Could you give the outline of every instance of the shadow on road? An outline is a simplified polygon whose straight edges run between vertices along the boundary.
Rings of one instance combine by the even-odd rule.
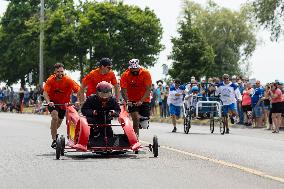
[[[211,132],[206,133],[194,132],[190,132],[187,134],[186,134],[183,132],[177,132],[172,134],[174,135],[178,134],[183,135],[220,135],[222,134],[215,132],[217,133],[209,133]],[[171,133],[173,132],[169,132],[167,133]]]
[[[73,152],[67,153],[69,152],[65,153],[66,154],[59,159],[67,161],[70,160],[78,160],[78,161],[90,159],[108,159],[112,158],[125,159],[140,159],[139,155],[143,155],[147,153],[143,151],[139,151],[139,154],[134,154],[134,152],[128,152],[121,154],[121,152],[103,153],[96,153],[88,152],[84,153],[80,152]],[[53,157],[54,161],[55,159],[55,152],[50,152],[52,153],[39,154],[35,156],[39,157]],[[81,154],[78,154],[79,153]],[[67,158],[64,158],[65,157]]]

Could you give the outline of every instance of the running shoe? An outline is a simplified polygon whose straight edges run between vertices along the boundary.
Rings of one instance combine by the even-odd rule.
[[[228,134],[229,134],[229,128],[227,128],[225,133]]]
[[[232,117],[230,117],[231,124],[234,124],[235,123],[235,119]]]
[[[56,140],[53,140],[51,146],[52,148],[56,148]]]

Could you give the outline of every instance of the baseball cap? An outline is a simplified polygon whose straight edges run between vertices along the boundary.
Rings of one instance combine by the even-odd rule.
[[[112,60],[108,58],[102,58],[99,63],[100,63],[100,66],[111,66],[112,64]]]

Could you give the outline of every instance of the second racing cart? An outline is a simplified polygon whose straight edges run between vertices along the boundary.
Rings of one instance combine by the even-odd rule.
[[[214,133],[215,126],[217,126],[218,125],[220,129],[220,133],[223,134],[225,133],[225,126],[223,121],[222,110],[222,103],[219,97],[217,96],[207,97],[195,95],[190,95],[184,102],[183,108],[184,112],[183,111],[184,117],[184,131],[187,135],[188,134],[191,127],[191,123],[193,119],[210,119],[210,133]]]

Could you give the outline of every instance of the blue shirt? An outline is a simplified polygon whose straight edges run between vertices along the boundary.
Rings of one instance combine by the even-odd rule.
[[[261,87],[257,87],[259,88],[255,88],[254,93],[252,95],[252,106],[254,107],[256,105],[260,98],[262,98],[264,94],[264,89]]]

